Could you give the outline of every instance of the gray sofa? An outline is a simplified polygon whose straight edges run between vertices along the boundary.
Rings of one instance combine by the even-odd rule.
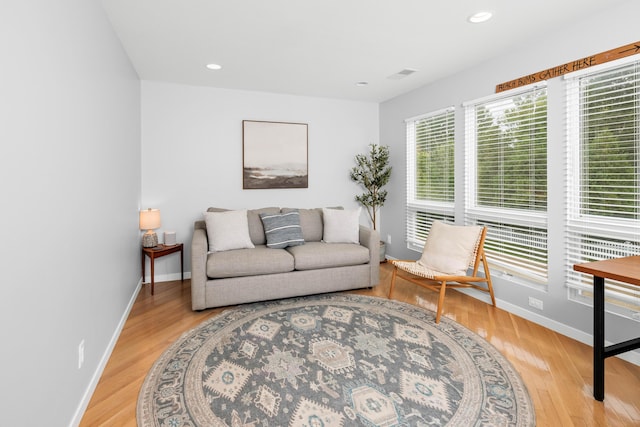
[[[197,310],[260,301],[377,286],[379,279],[379,236],[378,231],[359,225],[359,243],[324,243],[323,238],[323,212],[321,208],[311,209],[292,209],[271,207],[247,211],[249,235],[254,248],[211,251],[208,243],[207,228],[205,220],[195,221],[191,250],[191,281],[192,309]],[[260,214],[286,213],[294,210],[299,212],[299,220],[305,244],[278,249],[268,247]],[[218,212],[224,209],[209,208],[207,212]]]

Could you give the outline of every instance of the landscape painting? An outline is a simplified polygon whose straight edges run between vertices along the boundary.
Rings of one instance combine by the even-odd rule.
[[[272,122],[243,120],[243,189],[272,189],[295,188],[308,188],[308,124],[298,123]]]

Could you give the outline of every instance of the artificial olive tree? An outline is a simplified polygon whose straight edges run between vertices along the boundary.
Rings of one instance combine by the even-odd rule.
[[[390,179],[392,169],[389,165],[389,147],[375,144],[369,144],[369,153],[356,155],[355,159],[357,166],[353,167],[350,173],[350,178],[355,182],[361,185],[366,190],[363,194],[355,196],[355,199],[366,208],[374,230],[376,229],[376,216],[378,209],[384,205],[387,195],[387,191],[383,189]]]

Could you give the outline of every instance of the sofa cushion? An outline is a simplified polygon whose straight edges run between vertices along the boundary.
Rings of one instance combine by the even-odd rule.
[[[247,210],[247,218],[250,238],[252,243],[255,245],[262,245],[266,244],[266,238],[262,222],[259,216],[262,213],[268,213],[272,214],[281,212],[279,207],[266,207],[266,208]],[[228,211],[228,209],[213,207],[211,207],[206,211],[211,212],[221,212]]]
[[[267,207],[265,208],[248,210],[248,217],[249,231],[252,242],[256,245],[263,245],[267,243],[266,239],[265,232],[262,221],[259,215],[263,213],[270,214],[275,214],[280,213],[280,207]]]
[[[263,245],[258,245],[253,249],[242,249],[211,253],[207,257],[207,275],[210,279],[260,275],[288,272],[294,270],[294,260],[292,255],[283,249],[270,249]]]
[[[280,249],[290,246],[295,246],[305,244],[303,237],[300,224],[298,211],[274,214],[262,213],[260,215],[264,228],[267,242],[267,247],[271,248]]]
[[[369,250],[365,247],[358,244],[342,243],[306,242],[305,245],[285,248],[285,250],[292,254],[295,260],[295,270],[306,270],[347,266],[365,264],[369,262]]]
[[[305,242],[318,242],[322,240],[323,232],[322,208],[304,209],[282,208],[281,213],[288,213],[294,211],[299,211],[299,218],[303,236]]]
[[[324,231],[322,240],[327,243],[359,243],[359,222],[361,207],[350,210],[344,210],[325,208],[322,209],[323,213]]]
[[[236,211],[212,212],[204,212],[208,241],[209,251],[222,251],[245,248],[253,248],[255,245],[250,240],[246,209]]]

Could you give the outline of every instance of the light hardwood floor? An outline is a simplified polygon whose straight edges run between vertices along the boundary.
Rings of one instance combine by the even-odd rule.
[[[640,367],[614,357],[606,360],[605,402],[597,402],[592,397],[592,351],[590,347],[456,291],[448,291],[443,315],[467,327],[493,344],[515,367],[525,382],[535,407],[537,426],[640,426]],[[224,309],[211,309],[194,313],[190,308],[190,282],[185,281],[155,283],[155,295],[151,297],[149,286],[145,285],[139,294],[119,339],[81,422],[81,426],[135,426],[138,393],[148,371],[162,352],[184,332],[219,313]],[[399,280],[393,295],[394,299],[434,310],[437,299],[436,293]],[[380,285],[372,290],[352,291],[359,294],[386,297],[391,273],[391,264],[382,264]]]

